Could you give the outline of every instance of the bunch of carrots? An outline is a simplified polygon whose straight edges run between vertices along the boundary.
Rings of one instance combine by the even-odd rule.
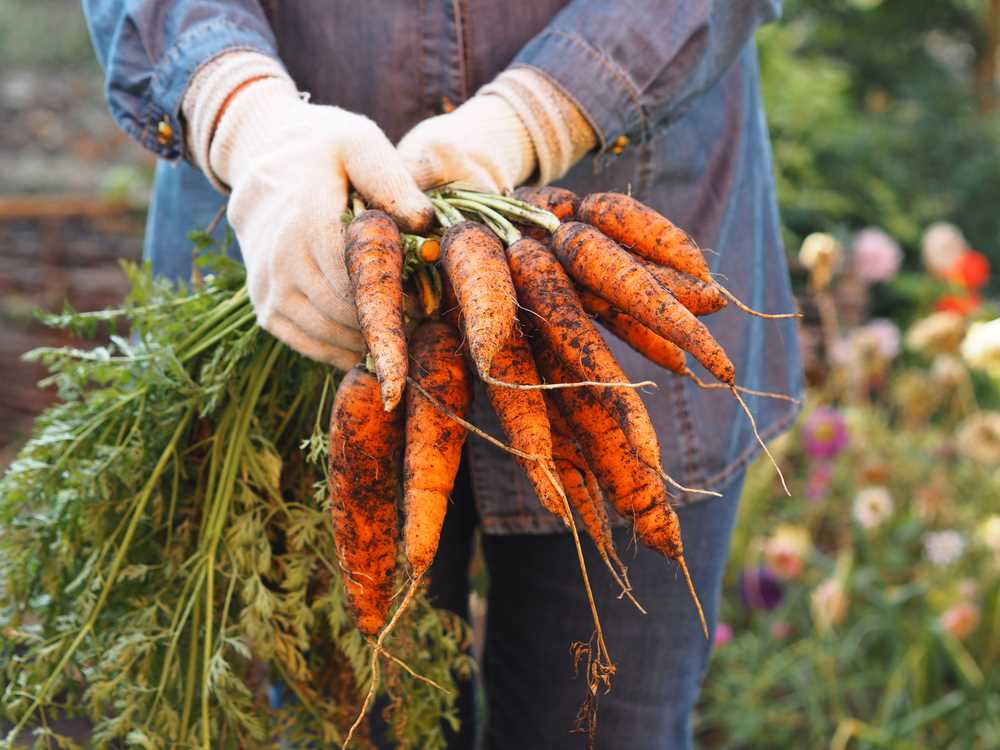
[[[728,389],[754,421],[740,395],[733,363],[700,318],[733,303],[749,313],[771,317],[745,307],[712,277],[702,251],[688,235],[663,216],[628,195],[598,192],[581,199],[566,189],[524,188],[507,197],[447,188],[430,194],[442,235],[431,239],[402,234],[388,215],[356,204],[347,232],[346,260],[369,357],[345,375],[336,394],[330,424],[329,479],[334,533],[349,604],[359,629],[373,642],[371,686],[354,731],[373,697],[382,645],[434,559],[465,436],[471,431],[515,455],[544,507],[572,530],[594,621],[594,636],[577,646],[586,655],[590,701],[614,674],[587,577],[573,510],[625,596],[632,598],[626,569],[614,549],[605,501],[632,523],[636,539],[679,565],[705,628],[704,617],[685,564],[678,517],[668,501],[668,484],[688,492],[708,492],[681,486],[663,471],[655,429],[636,389],[654,383],[630,383],[593,321],[657,364],[704,387]],[[486,434],[468,422],[474,376],[482,380],[507,442]],[[400,538],[409,578],[408,591],[390,620]],[[705,384],[686,365],[689,354],[719,381]]]

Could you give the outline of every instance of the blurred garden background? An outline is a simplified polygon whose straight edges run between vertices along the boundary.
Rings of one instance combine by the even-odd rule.
[[[775,494],[772,468],[758,463],[749,480],[733,549],[713,664],[698,715],[697,734],[703,747],[1000,748],[1000,318],[1000,73],[1000,0],[785,0],[785,18],[758,34],[788,256],[803,312],[803,350],[811,390],[800,427],[773,445],[793,488],[793,499]],[[55,397],[34,387],[44,371],[19,359],[27,349],[70,341],[37,323],[36,310],[93,309],[116,303],[128,288],[117,261],[138,258],[152,161],[116,130],[104,107],[100,77],[77,3],[66,0],[0,0],[0,467],[6,465],[29,434],[32,416]]]

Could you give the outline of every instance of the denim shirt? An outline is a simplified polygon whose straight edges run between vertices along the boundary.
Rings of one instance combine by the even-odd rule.
[[[793,306],[778,218],[768,136],[760,99],[757,63],[751,35],[757,26],[778,16],[780,0],[450,0],[358,2],[354,0],[82,0],[94,44],[106,76],[106,94],[113,117],[126,132],[160,157],[145,239],[145,253],[156,273],[182,279],[190,274],[191,249],[186,232],[207,225],[225,201],[185,159],[181,102],[190,78],[204,62],[228,50],[249,49],[278,58],[313,102],[334,104],[372,117],[394,141],[419,121],[458,105],[510,64],[528,66],[546,75],[574,100],[596,132],[600,145],[559,182],[581,194],[597,190],[629,191],[685,228],[709,254],[711,269],[741,300],[762,311],[789,311]],[[643,395],[660,439],[665,470],[686,486],[722,488],[759,452],[749,424],[727,391],[706,391],[661,369],[609,335],[608,341],[630,379],[657,381],[659,388]],[[730,307],[704,320],[732,358],[740,385],[799,396],[803,390],[795,323],[752,318]],[[487,533],[540,533],[561,530],[561,523],[541,509],[525,477],[510,457],[473,436],[467,445],[477,506]],[[798,411],[790,402],[747,397],[765,439],[786,430]],[[472,415],[478,425],[499,436],[499,425],[480,389]],[[711,378],[692,359],[690,366],[704,378]],[[699,498],[681,496],[678,504]]]

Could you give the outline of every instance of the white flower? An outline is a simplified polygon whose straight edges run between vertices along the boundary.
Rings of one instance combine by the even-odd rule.
[[[1000,377],[1000,317],[990,322],[972,323],[961,345],[961,355],[971,367],[988,371]]]
[[[840,258],[842,253],[840,245],[833,236],[825,233],[812,233],[805,238],[800,248],[798,257],[800,262],[805,268],[812,270],[823,265],[830,267],[836,265]]]
[[[955,439],[957,450],[961,455],[988,466],[996,465],[1000,460],[1000,412],[982,411],[973,414],[967,418],[958,426]]]
[[[907,332],[905,338],[906,345],[913,350],[920,351],[949,353],[957,350],[960,345],[964,331],[964,320],[962,316],[952,311],[944,311],[934,313],[914,323]]]
[[[852,514],[855,520],[865,529],[871,530],[879,526],[891,516],[894,509],[893,499],[887,488],[880,486],[869,486],[861,489],[854,500]]]
[[[932,275],[940,277],[946,276],[954,267],[958,260],[968,249],[968,243],[960,229],[951,223],[945,222],[938,222],[929,226],[925,231],[921,240],[921,248],[924,265]]]
[[[805,564],[805,560],[811,548],[811,541],[808,532],[805,528],[783,524],[778,526],[764,544],[764,553],[768,566],[775,576],[783,580],[794,580],[802,574]]]
[[[842,584],[834,578],[830,578],[820,583],[810,594],[810,608],[815,625],[820,632],[827,632],[842,622],[848,612],[849,602],[847,594]]]
[[[937,385],[947,388],[954,388],[968,381],[968,372],[957,357],[945,354],[936,356],[932,364],[931,372],[932,378]]]
[[[947,565],[957,560],[963,554],[966,544],[965,539],[961,533],[955,530],[945,530],[936,532],[930,532],[924,535],[923,542],[925,556],[931,563],[941,566]]]

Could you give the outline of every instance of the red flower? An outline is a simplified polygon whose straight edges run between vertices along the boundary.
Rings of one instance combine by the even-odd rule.
[[[934,307],[937,311],[957,313],[961,315],[967,315],[979,308],[980,298],[975,292],[970,292],[965,295],[946,295],[939,298]]]
[[[990,262],[983,254],[973,250],[969,250],[960,256],[956,262],[951,274],[956,282],[970,289],[978,289],[986,285],[990,277]]]

